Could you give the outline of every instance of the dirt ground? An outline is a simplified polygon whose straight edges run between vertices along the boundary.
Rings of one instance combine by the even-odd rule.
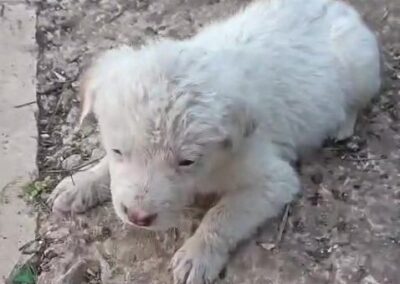
[[[287,223],[280,237],[281,217],[266,223],[253,238],[243,244],[232,256],[220,283],[317,283],[399,283],[400,241],[400,2],[396,0],[351,0],[372,28],[378,33],[382,43],[385,85],[381,95],[363,115],[356,134],[350,141],[341,144],[328,145],[308,161],[304,161],[301,170],[303,193],[288,209]],[[50,189],[63,177],[102,155],[95,127],[90,122],[79,131],[75,129],[78,114],[77,81],[79,73],[94,53],[122,43],[138,45],[153,37],[186,38],[209,21],[228,15],[249,1],[225,0],[48,0],[34,2],[38,12],[37,39],[40,49],[37,98],[39,105],[38,127],[40,132],[38,158],[40,177]],[[172,283],[167,268],[170,257],[197,224],[200,216],[182,216],[182,227],[164,234],[155,234],[124,227],[114,214],[109,204],[92,210],[88,214],[62,219],[49,215],[43,203],[37,242],[30,245],[36,248],[32,260],[39,272],[39,283],[105,283]]]

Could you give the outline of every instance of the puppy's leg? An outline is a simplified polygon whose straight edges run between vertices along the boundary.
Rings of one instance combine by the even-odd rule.
[[[357,119],[357,112],[355,111],[351,113],[350,112],[347,117],[343,124],[340,127],[335,138],[336,138],[336,141],[341,141],[345,140],[349,138],[354,134],[355,126]]]
[[[53,211],[81,213],[98,204],[109,200],[111,196],[109,187],[110,185],[110,179],[107,159],[103,158],[96,166],[84,171],[78,172],[71,177],[64,178],[56,187],[49,198],[49,203],[52,204]]]
[[[291,201],[294,195],[299,189],[299,180],[294,170],[288,163],[278,158],[268,157],[268,165],[264,165],[263,173],[245,185],[247,189],[232,192],[223,197],[220,202],[207,213],[195,234],[175,253],[171,263],[175,283],[197,284],[212,283],[216,278],[228,260],[229,252],[233,250],[239,242],[251,236],[253,232],[269,218],[277,215],[286,203]]]

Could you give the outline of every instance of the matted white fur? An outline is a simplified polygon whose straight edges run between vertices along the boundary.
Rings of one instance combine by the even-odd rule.
[[[328,137],[343,139],[352,135],[357,114],[380,89],[380,68],[377,41],[353,8],[340,1],[322,0],[268,0],[255,2],[229,19],[210,25],[186,41],[160,40],[138,50],[125,46],[108,51],[101,55],[87,72],[83,82],[83,117],[92,110],[97,116],[107,157],[94,169],[81,173],[75,184],[63,180],[52,197],[54,210],[81,211],[105,199],[105,185],[111,176],[111,194],[116,213],[124,222],[131,223],[141,218],[137,223],[154,230],[167,228],[174,225],[178,214],[193,201],[195,193],[219,192],[223,197],[216,206],[209,210],[196,232],[176,253],[171,262],[175,283],[210,283],[215,279],[238,242],[250,236],[259,225],[279,212],[286,203],[291,201],[299,189],[299,180],[291,164],[304,152],[318,146]],[[143,221],[146,214],[152,217]]]

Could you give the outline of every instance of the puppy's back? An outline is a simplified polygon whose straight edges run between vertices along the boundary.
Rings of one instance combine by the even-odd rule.
[[[246,50],[250,53],[260,52],[266,54],[265,59],[266,63],[273,61],[272,57],[284,57],[302,53],[308,60],[317,61],[321,58],[333,57],[332,68],[337,68],[338,78],[344,86],[348,101],[352,108],[357,109],[364,106],[378,91],[381,85],[380,74],[380,64],[378,44],[375,36],[367,27],[355,9],[342,1],[330,0],[258,0],[240,11],[231,18],[213,24],[205,28],[196,36],[190,40],[191,44],[214,50]]]

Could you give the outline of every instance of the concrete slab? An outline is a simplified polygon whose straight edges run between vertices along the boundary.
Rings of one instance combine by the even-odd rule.
[[[19,258],[18,247],[33,238],[36,226],[35,216],[29,213],[29,208],[21,198],[22,185],[28,182],[36,170],[35,162],[36,154],[36,139],[37,133],[34,113],[36,106],[36,60],[37,54],[35,44],[35,35],[36,17],[34,8],[17,1],[0,1],[0,253],[0,282],[9,274],[12,268]]]

